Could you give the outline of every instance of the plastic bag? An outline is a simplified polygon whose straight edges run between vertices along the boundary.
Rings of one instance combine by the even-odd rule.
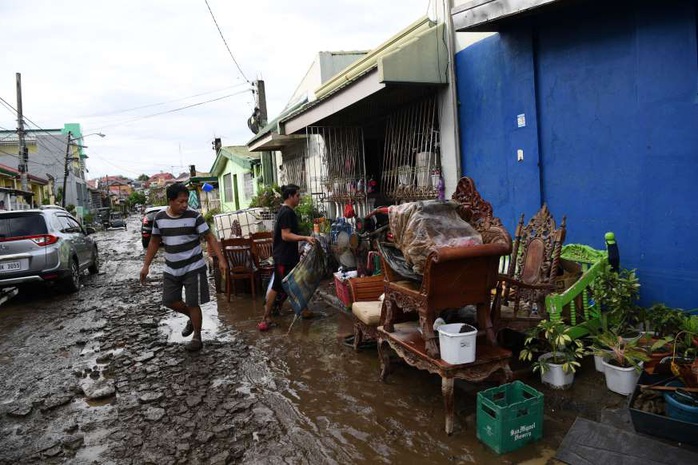
[[[325,254],[321,245],[317,240],[310,250],[286,277],[282,280],[282,286],[296,315],[300,315],[301,311],[306,308],[309,301],[320,283],[326,272],[325,261]]]
[[[389,207],[389,221],[395,244],[402,252],[407,263],[416,273],[422,276],[427,257],[434,248],[482,245],[482,236],[458,214],[459,203],[453,201],[424,200]]]

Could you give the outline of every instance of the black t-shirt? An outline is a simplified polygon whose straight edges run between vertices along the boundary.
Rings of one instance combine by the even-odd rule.
[[[281,238],[282,229],[290,229],[292,233],[299,234],[298,219],[294,210],[284,204],[277,214],[273,242],[273,253],[274,263],[290,266],[295,266],[299,261],[298,243],[285,241]]]

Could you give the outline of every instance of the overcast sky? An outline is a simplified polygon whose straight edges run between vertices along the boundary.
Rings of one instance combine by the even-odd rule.
[[[204,0],[0,0],[0,96],[16,107],[15,72],[22,73],[23,114],[43,129],[61,128],[64,123],[81,123],[84,135],[100,131],[107,137],[87,136],[82,144],[87,145],[89,179],[107,174],[121,174],[129,177],[166,171],[178,174],[194,163],[199,171],[209,171],[215,158],[210,144],[214,137],[221,137],[224,145],[244,145],[253,135],[245,124],[253,109],[253,99],[248,80],[265,79],[269,117],[273,118],[282,110],[319,51],[370,50],[428,12],[429,0],[207,0],[230,48],[246,77],[242,76],[226,48]],[[0,129],[16,129],[16,116],[0,105]],[[171,113],[177,108],[219,98],[220,100]]]

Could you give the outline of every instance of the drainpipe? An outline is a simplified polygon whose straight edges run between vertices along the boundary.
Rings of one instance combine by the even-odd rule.
[[[463,174],[461,161],[460,138],[460,131],[458,113],[458,99],[456,85],[455,64],[454,66],[455,54],[455,42],[454,38],[455,34],[451,12],[453,0],[443,0],[444,14],[444,21],[446,26],[447,42],[447,48],[449,60],[448,70],[449,78],[449,89],[451,96],[455,136],[455,145],[456,165],[457,171],[456,182]]]

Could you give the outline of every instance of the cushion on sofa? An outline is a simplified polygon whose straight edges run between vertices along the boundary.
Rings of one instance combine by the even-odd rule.
[[[376,301],[366,301],[354,302],[352,305],[352,312],[360,321],[369,326],[378,326],[380,319],[381,313],[382,301],[378,300]]]

